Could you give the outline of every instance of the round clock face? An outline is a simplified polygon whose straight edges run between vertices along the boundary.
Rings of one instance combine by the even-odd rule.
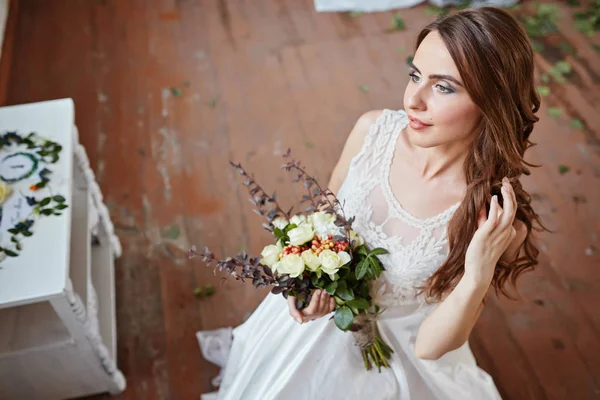
[[[5,156],[0,159],[0,179],[8,183],[15,183],[28,178],[35,173],[39,165],[39,162],[36,156],[32,154],[24,152],[19,152],[11,154]]]

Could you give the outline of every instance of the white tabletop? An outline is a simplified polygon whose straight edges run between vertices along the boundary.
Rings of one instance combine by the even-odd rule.
[[[34,192],[29,189],[31,184],[40,180],[37,174],[11,185],[14,191],[2,205],[3,211],[0,227],[0,246],[4,247],[10,240],[11,234],[6,231],[10,224],[29,214],[30,208],[25,200],[25,196],[33,196],[40,199],[50,195],[62,195],[66,200],[66,204],[70,205],[72,189],[74,106],[71,98],[9,107],[0,107],[0,134],[16,130],[20,136],[27,136],[30,132],[63,145],[59,160],[53,164],[40,164],[39,170],[45,167],[51,170],[49,188],[41,189]],[[68,277],[71,222],[71,207],[61,210],[62,215],[33,218],[35,222],[31,228],[32,236],[22,238],[22,250],[17,257],[6,257],[0,264],[0,308],[39,301],[51,298],[62,293],[66,286]],[[22,146],[17,148],[13,145],[0,148],[0,176],[6,176],[22,166],[16,161],[21,157],[25,165],[28,161],[26,157],[18,156],[6,161],[6,156],[22,150]]]

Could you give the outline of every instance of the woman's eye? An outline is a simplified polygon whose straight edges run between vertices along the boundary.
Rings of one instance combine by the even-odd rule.
[[[439,92],[445,94],[454,92],[453,91],[452,89],[442,85],[438,84],[434,86],[438,89]]]
[[[412,73],[408,75],[410,76],[412,81],[416,83],[420,82],[420,77],[414,73]]]

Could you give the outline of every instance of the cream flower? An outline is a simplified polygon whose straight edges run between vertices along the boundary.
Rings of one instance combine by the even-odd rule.
[[[330,234],[334,236],[343,234],[342,228],[335,226],[335,215],[327,213],[322,211],[319,211],[312,214],[310,218],[312,224],[315,232],[317,236],[321,239],[327,239]]]
[[[304,271],[305,267],[304,263],[302,259],[299,255],[295,254],[290,254],[283,257],[280,261],[275,264],[275,268],[277,273],[288,274],[292,277],[297,277],[301,275]]]
[[[306,224],[304,224],[292,229],[288,232],[288,236],[290,240],[290,244],[297,246],[302,245],[310,241],[314,238],[314,232],[311,226]]]
[[[272,225],[279,229],[283,230],[288,225],[288,221],[285,218],[281,217],[277,217],[279,218],[275,218],[272,222]]]
[[[316,272],[319,268],[321,264],[319,257],[311,250],[310,249],[302,252],[301,256],[303,260],[304,263],[308,269],[314,272]]]
[[[319,256],[319,259],[321,263],[321,270],[328,274],[332,277],[344,265],[351,261],[351,257],[348,253],[343,251],[338,253],[328,249],[322,251]]]
[[[302,215],[298,214],[300,215],[295,215],[290,218],[290,223],[299,226],[307,222],[307,217],[304,215]]]
[[[359,237],[358,233],[353,230],[351,230],[350,233],[350,238],[351,242],[353,239],[355,242],[355,247],[364,244],[364,242],[360,236]]]
[[[275,245],[271,245],[265,246],[261,253],[262,259],[260,260],[261,264],[271,267],[277,262],[279,261],[279,256],[282,251],[282,247],[278,243]]]

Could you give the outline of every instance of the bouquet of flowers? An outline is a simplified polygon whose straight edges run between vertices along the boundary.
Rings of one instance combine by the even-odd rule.
[[[284,157],[289,161],[281,167],[294,175],[293,182],[302,182],[307,192],[302,198],[301,203],[310,203],[304,212],[292,214],[293,207],[286,212],[279,206],[275,194],[269,196],[245,170],[240,164],[230,163],[245,180],[243,184],[247,187],[256,213],[266,218],[263,227],[274,235],[275,243],[265,246],[260,257],[251,257],[244,252],[234,257],[218,260],[207,247],[200,253],[194,246],[190,251],[190,257],[200,256],[208,264],[216,263],[215,270],[225,271],[240,281],[250,280],[255,287],[272,286],[271,293],[296,297],[296,307],[300,310],[308,305],[315,290],[324,290],[335,299],[336,306],[333,318],[337,327],[343,331],[351,331],[361,351],[366,369],[386,367],[393,351],[380,337],[375,322],[375,316],[381,311],[370,296],[370,283],[379,277],[384,268],[377,256],[388,253],[384,248],[369,249],[352,227],[354,217],[347,219],[344,214],[342,204],[328,188],[323,189],[313,177],[308,175],[302,165],[291,156],[289,149]]]

